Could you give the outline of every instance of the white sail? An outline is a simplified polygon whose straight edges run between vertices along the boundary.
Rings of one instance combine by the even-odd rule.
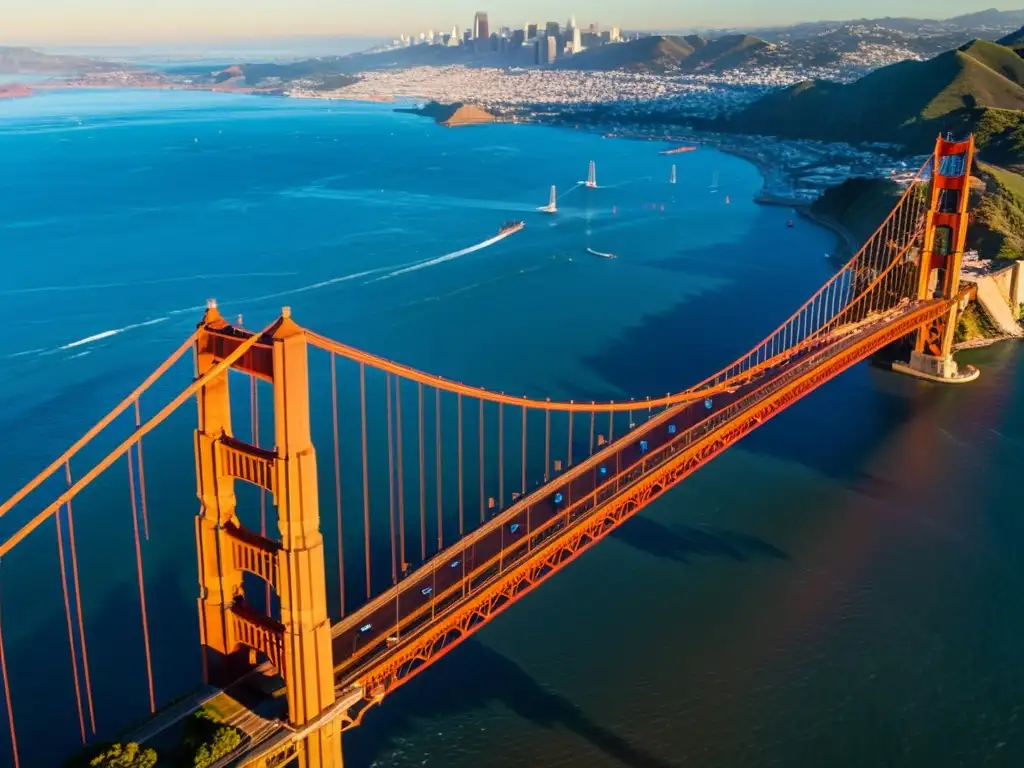
[[[670,184],[676,184],[677,179],[677,175],[676,166],[673,164],[671,168]]]
[[[593,188],[597,188],[596,173],[596,164],[594,161],[590,161],[588,174],[588,178],[586,184],[587,187]]]
[[[557,197],[556,188],[553,184],[550,191],[549,203],[545,206],[539,207],[539,211],[552,214],[557,212]]]

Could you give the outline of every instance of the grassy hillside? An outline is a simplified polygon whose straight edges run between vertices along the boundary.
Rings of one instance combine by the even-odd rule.
[[[1022,28],[1005,36],[995,42],[1000,45],[1016,50],[1024,48],[1024,28]]]
[[[1005,169],[985,164],[979,164],[976,173],[984,185],[984,192],[980,193],[973,209],[968,238],[968,246],[977,249],[982,256],[1007,259],[1019,259],[1024,251],[1024,177]]]
[[[853,83],[844,85],[825,81],[807,81],[767,96],[756,102],[729,121],[728,127],[736,131],[802,138],[858,142],[879,141],[902,143],[915,150],[927,149],[937,133],[944,130],[970,130],[987,109],[1024,111],[1024,61],[1008,48],[984,41],[974,41],[959,49],[947,52],[927,61],[904,61],[877,70]]]
[[[556,62],[552,68],[591,71],[610,71],[614,70],[657,73],[709,71],[722,71],[744,66],[772,47],[764,41],[747,35],[731,35],[711,40],[696,35],[684,36],[650,36],[624,43],[596,47]]]
[[[849,232],[857,243],[864,243],[885,219],[903,193],[903,189],[893,182],[883,179],[852,178],[837,186],[829,189],[816,201],[811,205],[811,212],[817,216],[832,220]]]
[[[1016,259],[1024,252],[1024,177],[1007,169],[980,162],[974,170],[970,206],[971,218],[966,249],[977,250],[983,258]],[[883,221],[904,190],[890,180],[854,178],[828,190],[810,207],[813,214],[831,219],[849,231],[862,243]]]

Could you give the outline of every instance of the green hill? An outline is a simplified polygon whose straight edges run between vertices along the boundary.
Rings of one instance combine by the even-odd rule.
[[[801,138],[857,142],[874,141],[901,143],[915,150],[926,149],[937,133],[944,130],[971,130],[987,109],[1024,111],[1024,61],[1008,48],[985,41],[974,41],[958,49],[946,52],[928,61],[905,61],[881,68],[850,84],[842,84],[826,81],[806,81],[766,96],[748,107],[726,124],[735,131]]]
[[[1024,27],[1003,37],[996,41],[997,44],[1003,46],[1016,50],[1024,49]]]
[[[864,243],[885,219],[903,194],[903,188],[887,179],[852,178],[836,186],[828,189],[810,206],[810,212],[816,217],[833,222],[851,234],[855,243]]]
[[[1007,169],[984,163],[977,163],[972,172],[971,197],[971,224],[968,230],[967,250],[977,250],[983,258],[1017,258],[1024,249],[1024,177]],[[901,187],[887,179],[852,178],[828,190],[810,206],[810,212],[818,217],[830,220],[851,233],[858,242],[863,242],[881,224],[904,191]]]
[[[764,41],[747,35],[731,35],[711,40],[696,35],[682,36],[657,36],[646,37],[624,43],[595,47],[556,62],[552,67],[558,69],[593,71],[611,71],[615,70],[663,74],[677,72],[722,71],[739,67],[749,63],[773,47]]]

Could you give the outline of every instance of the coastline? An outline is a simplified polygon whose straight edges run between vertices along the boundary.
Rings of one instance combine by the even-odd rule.
[[[846,255],[853,256],[862,246],[852,234],[842,225],[831,217],[822,215],[813,211],[810,206],[801,206],[796,209],[799,215],[833,232],[836,236],[838,241],[842,243],[850,252]]]

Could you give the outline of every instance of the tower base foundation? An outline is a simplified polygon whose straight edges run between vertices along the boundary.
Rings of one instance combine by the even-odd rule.
[[[962,371],[951,356],[937,357],[913,351],[909,362],[895,362],[891,365],[893,371],[936,383],[951,384],[962,384],[976,380],[980,375],[980,371],[973,366],[968,365]]]

